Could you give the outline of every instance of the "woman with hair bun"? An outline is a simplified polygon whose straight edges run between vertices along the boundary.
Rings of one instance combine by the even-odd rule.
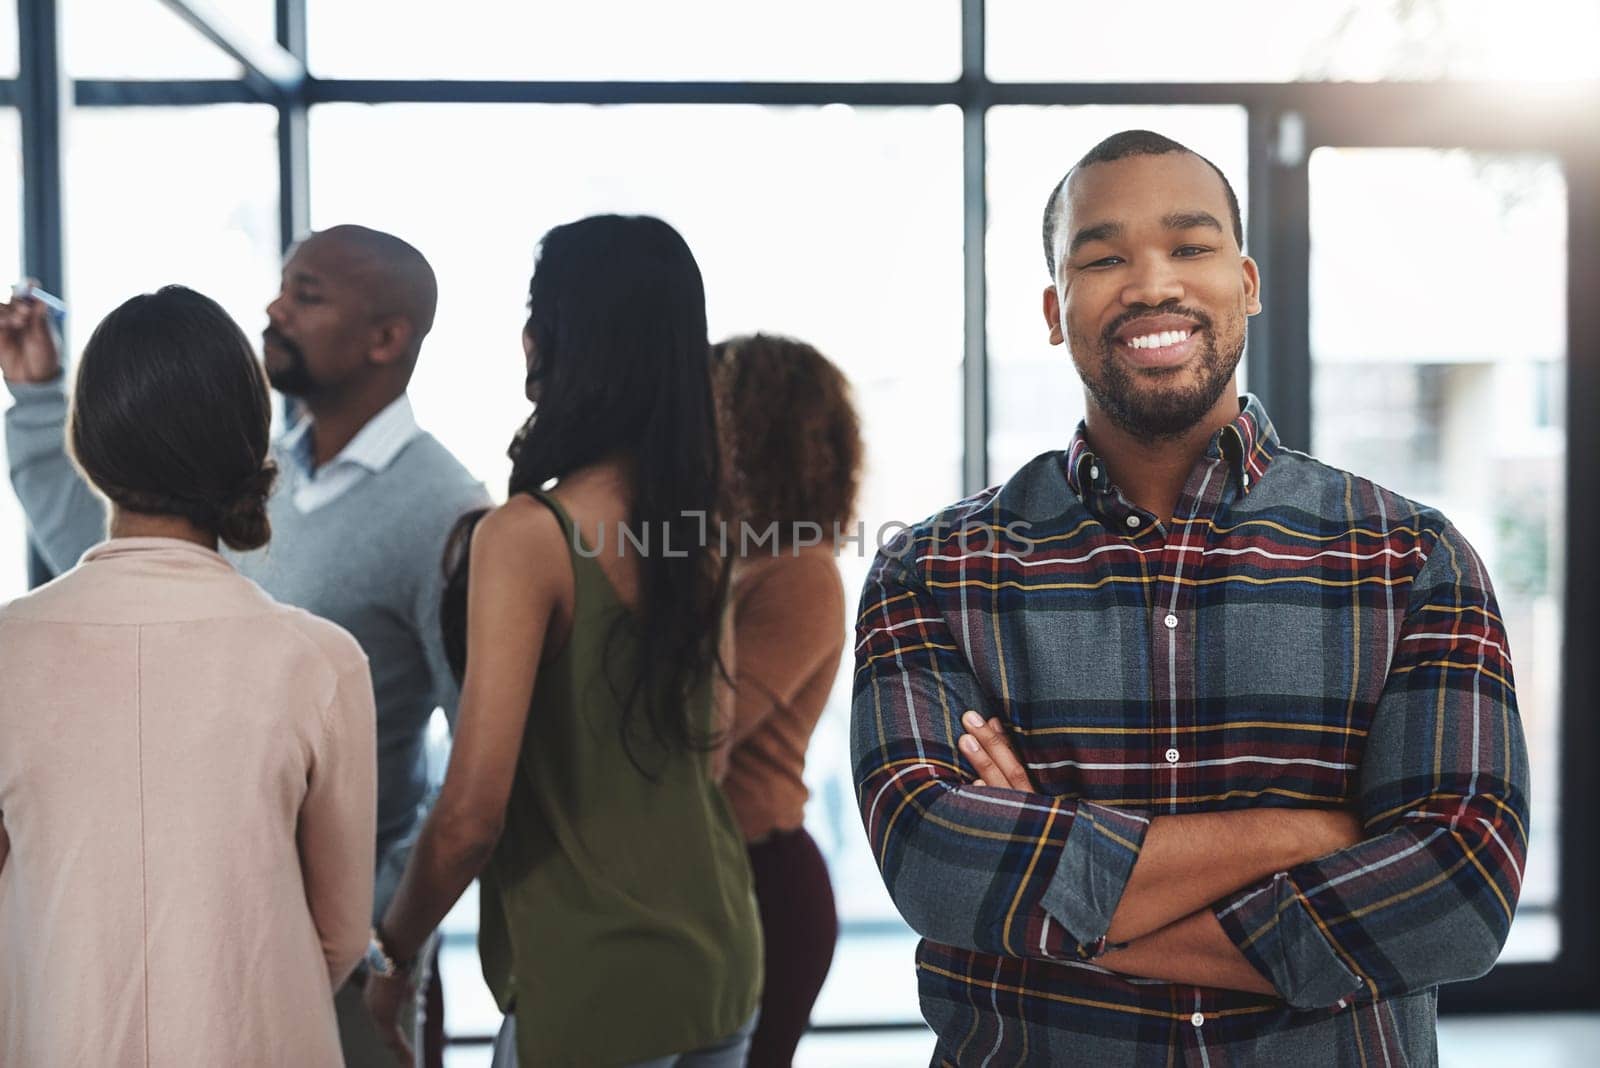
[[[240,329],[214,301],[171,285],[118,306],[96,329],[81,358],[67,434],[74,461],[110,504],[109,536],[67,573],[0,611],[0,1064],[205,1064],[336,1065],[342,1062],[332,998],[366,947],[372,890],[375,786],[373,693],[364,655],[339,627],[273,601],[218,554],[219,542],[238,552],[259,548],[271,537],[265,504],[276,474],[268,453],[270,412],[266,378]]]

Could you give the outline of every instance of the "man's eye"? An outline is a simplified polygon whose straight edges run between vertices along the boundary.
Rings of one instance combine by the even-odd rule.
[[[320,302],[322,298],[317,294],[302,292],[295,294],[294,298],[298,303],[307,304],[315,304]]]
[[[1212,250],[1203,246],[1188,245],[1182,246],[1175,250],[1174,255],[1181,256],[1185,258],[1192,258],[1195,256],[1210,252]]]
[[[1110,266],[1122,262],[1120,257],[1111,256],[1102,258],[1084,265],[1085,269],[1089,269],[1106,266]]]

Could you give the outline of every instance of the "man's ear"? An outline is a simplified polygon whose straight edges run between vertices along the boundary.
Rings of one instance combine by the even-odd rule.
[[[1059,345],[1064,343],[1064,332],[1058,294],[1054,285],[1045,287],[1043,294],[1043,307],[1044,317],[1049,329],[1048,342],[1052,345]]]
[[[1260,296],[1261,283],[1259,267],[1256,262],[1249,256],[1243,256],[1242,261],[1242,269],[1244,274],[1246,305],[1246,315],[1255,315],[1262,311]]]
[[[411,346],[413,327],[409,319],[401,315],[389,315],[376,320],[373,326],[372,340],[369,349],[369,359],[372,363],[384,366],[395,364],[405,358]]]

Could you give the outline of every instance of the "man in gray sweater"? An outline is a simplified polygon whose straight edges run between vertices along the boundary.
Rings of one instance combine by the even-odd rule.
[[[237,568],[276,598],[339,624],[357,639],[369,659],[377,703],[378,818],[375,919],[387,908],[420,822],[428,784],[424,752],[425,729],[435,708],[443,708],[453,724],[458,695],[446,662],[438,620],[444,541],[460,514],[491,503],[485,490],[439,442],[415,424],[406,391],[424,339],[432,325],[437,296],[433,272],[417,249],[390,235],[355,225],[313,233],[291,250],[263,337],[266,370],[274,387],[297,401],[304,415],[273,446],[280,477],[268,509],[274,537],[265,549],[243,554],[224,553]],[[84,550],[105,538],[105,504],[79,477],[64,449],[67,395],[57,347],[41,303],[24,298],[0,306],[0,371],[16,402],[4,417],[10,476],[40,553],[58,574],[74,565]],[[339,1022],[346,1059],[351,1066],[394,1064],[361,1004],[357,979],[338,992]]]

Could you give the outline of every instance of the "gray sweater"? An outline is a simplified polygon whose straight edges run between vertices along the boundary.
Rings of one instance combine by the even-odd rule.
[[[249,553],[222,552],[238,570],[278,600],[334,622],[352,634],[368,657],[377,705],[378,800],[375,919],[388,905],[420,821],[428,785],[422,743],[434,707],[443,707],[453,724],[458,695],[445,660],[438,615],[443,579],[441,556],[450,527],[463,512],[491,503],[483,486],[431,435],[419,432],[383,471],[368,475],[343,495],[305,515],[292,502],[298,467],[275,447],[281,477],[268,507],[273,535],[268,547]],[[4,415],[10,478],[28,519],[30,531],[46,562],[59,573],[72,567],[87,548],[105,539],[105,502],[82,480],[64,450],[67,402],[62,379],[37,385],[11,385],[17,403]]]

